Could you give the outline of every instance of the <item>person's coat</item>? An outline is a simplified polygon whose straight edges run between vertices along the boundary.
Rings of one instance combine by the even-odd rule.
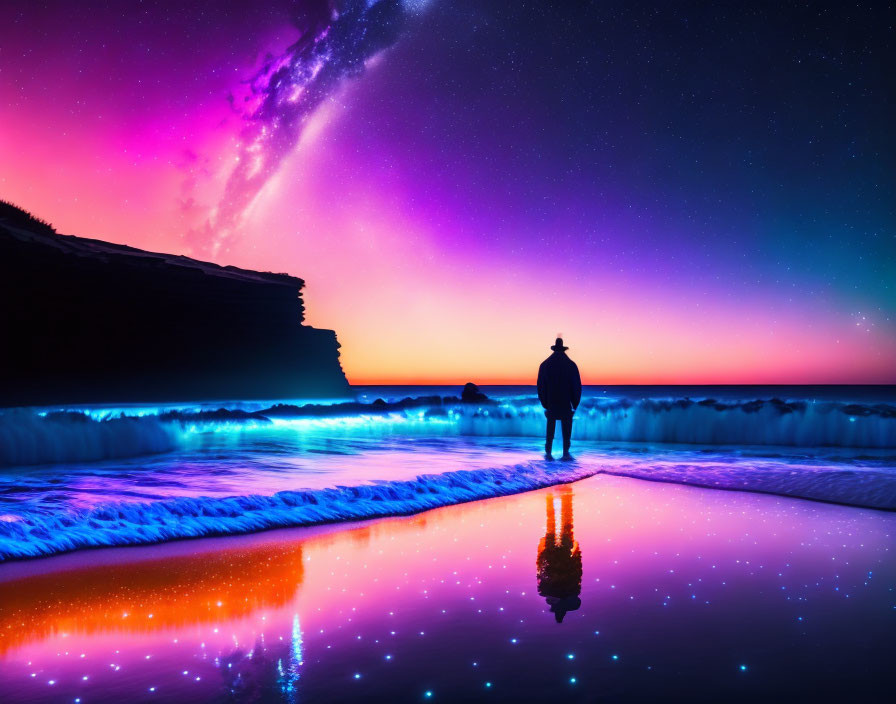
[[[577,365],[563,352],[555,352],[540,364],[538,375],[537,386],[539,400],[544,408],[549,412],[560,415],[574,411],[580,403],[582,390],[581,379]]]

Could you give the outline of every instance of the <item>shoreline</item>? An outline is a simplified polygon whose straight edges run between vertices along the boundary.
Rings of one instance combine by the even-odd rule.
[[[301,532],[303,538],[358,529],[382,521],[407,519],[445,509],[544,491],[558,486],[573,485],[601,476],[612,477],[670,485],[700,490],[710,490],[759,495],[800,502],[804,501],[831,506],[890,514],[896,513],[896,507],[880,507],[751,489],[716,486],[603,471],[599,471],[573,480],[529,488],[510,493],[487,496],[401,513],[378,515],[352,520],[323,521],[318,523],[278,526],[240,533],[226,533],[184,537],[143,544],[109,545],[90,546],[51,554],[0,559],[0,584],[21,578],[71,569],[90,568],[123,562],[141,562],[174,556],[191,555],[236,547],[243,541],[263,543],[289,539],[295,531]],[[120,559],[126,556],[138,559]],[[21,567],[18,575],[15,566]],[[32,571],[28,566],[39,567]],[[46,565],[48,569],[38,569]]]
[[[498,502],[570,488],[574,490],[576,486],[602,480],[657,484],[687,491],[695,500],[708,490],[793,502],[796,508],[804,502],[829,507],[890,516],[896,513],[896,509],[884,509],[746,489],[707,486],[600,471],[572,480],[509,493],[436,506],[406,513],[375,516],[361,519],[288,526],[276,526],[251,532],[189,537],[142,544],[87,547],[48,555],[0,560],[0,585],[27,579],[71,572],[183,559],[193,560],[217,553],[235,551],[254,551],[282,543],[324,540],[353,532],[374,530],[383,525],[394,524],[401,526],[418,521],[426,522],[426,517],[441,512],[462,511],[471,506],[487,507],[491,502]]]
[[[244,495],[162,497],[151,501],[101,503],[92,508],[19,516],[13,512],[0,515],[0,564],[37,559],[81,550],[158,544],[204,538],[216,538],[298,527],[323,526],[418,514],[432,509],[523,493],[603,474],[692,487],[779,496],[848,507],[889,512],[896,510],[896,474],[885,458],[874,462],[819,464],[800,458],[748,457],[694,450],[644,448],[634,454],[584,446],[576,461],[532,461],[498,467],[452,470],[405,479],[386,480],[344,485],[337,479],[321,488],[277,491],[271,494],[251,493]]]

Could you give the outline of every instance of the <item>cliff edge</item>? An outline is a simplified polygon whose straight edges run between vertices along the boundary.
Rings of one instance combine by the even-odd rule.
[[[263,273],[74,236],[59,235],[45,222],[0,200],[0,399],[1,406],[79,403],[338,397],[348,394],[348,384],[339,362],[339,346],[334,332],[303,325],[302,279],[284,274]]]

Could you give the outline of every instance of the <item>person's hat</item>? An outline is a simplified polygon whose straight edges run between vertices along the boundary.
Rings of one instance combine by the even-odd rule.
[[[549,349],[556,351],[564,351],[570,349],[563,345],[563,341],[562,337],[557,337],[554,345]]]

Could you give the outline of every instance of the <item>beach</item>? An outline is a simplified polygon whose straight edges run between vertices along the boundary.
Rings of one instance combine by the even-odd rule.
[[[294,704],[526,702],[890,703],[896,657],[896,234],[892,115],[893,3],[698,3],[417,0],[62,2],[0,1],[0,264],[0,704]]]
[[[600,474],[573,484],[436,509],[412,516],[135,547],[85,551],[0,566],[0,697],[6,702],[232,701],[542,701],[556,696],[568,701],[760,701],[886,701],[894,643],[896,566],[892,553],[896,514],[762,494],[721,491]]]

